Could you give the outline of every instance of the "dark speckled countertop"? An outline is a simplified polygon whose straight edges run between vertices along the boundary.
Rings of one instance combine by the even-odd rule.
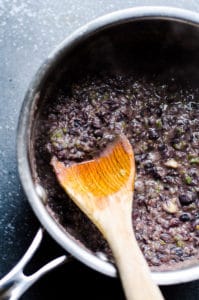
[[[39,225],[31,210],[22,190],[17,172],[16,155],[16,144],[15,146],[17,122],[25,92],[33,75],[43,60],[52,50],[59,43],[75,29],[96,17],[118,9],[141,5],[160,5],[173,6],[190,9],[199,12],[199,0],[89,0],[44,0],[0,0],[0,277],[6,274],[18,261],[31,241]],[[77,261],[73,261],[67,265],[63,266],[47,275],[31,288],[21,299],[27,300],[60,299],[79,299],[79,292],[82,299],[124,299],[118,280],[109,278],[89,269]],[[162,288],[166,299],[194,300],[199,299],[199,280],[191,283]],[[40,254],[35,260],[34,265],[41,265],[44,260],[64,252],[51,238],[47,237],[41,250]]]

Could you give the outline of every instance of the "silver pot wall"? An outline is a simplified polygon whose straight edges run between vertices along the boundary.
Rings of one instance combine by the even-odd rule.
[[[108,262],[98,257],[93,253],[78,243],[71,235],[66,233],[56,222],[49,213],[45,205],[45,193],[43,193],[42,188],[36,185],[33,177],[34,169],[32,162],[32,134],[34,127],[34,123],[37,118],[38,112],[42,106],[44,95],[51,87],[49,83],[58,81],[62,73],[62,68],[72,76],[80,70],[85,69],[97,70],[97,66],[108,66],[111,68],[120,68],[120,58],[127,54],[135,48],[137,43],[144,42],[142,35],[138,36],[139,31],[138,28],[144,28],[145,32],[148,26],[147,43],[143,43],[142,50],[143,60],[144,62],[145,52],[147,57],[147,46],[155,45],[158,41],[165,42],[165,47],[176,44],[178,48],[182,47],[186,51],[191,54],[185,62],[188,66],[192,65],[193,81],[197,76],[197,56],[199,52],[199,15],[193,12],[175,8],[163,7],[139,7],[115,12],[99,18],[84,26],[63,41],[48,57],[39,69],[30,85],[24,101],[20,116],[17,141],[17,147],[18,163],[20,178],[28,200],[34,212],[43,226],[57,243],[59,243],[64,249],[86,265],[109,276],[116,277],[116,270],[114,266]],[[199,278],[199,262],[175,271],[152,272],[152,277],[157,284],[166,285],[191,281]],[[121,49],[118,50],[114,43],[118,46],[117,35],[121,42]],[[139,68],[139,61],[134,56],[135,68]],[[159,35],[160,39],[156,40],[155,35]],[[157,63],[154,57],[154,65]]]

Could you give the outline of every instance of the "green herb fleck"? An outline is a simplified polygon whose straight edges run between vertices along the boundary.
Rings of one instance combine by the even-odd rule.
[[[190,163],[193,164],[199,164],[199,157],[194,157],[190,159]]]
[[[159,129],[162,128],[162,124],[163,126],[161,119],[157,119],[156,121],[156,125]]]
[[[180,142],[176,144],[173,145],[173,147],[177,150],[183,150],[185,148],[186,144],[187,143],[183,141],[181,142]]]
[[[184,129],[181,127],[177,127],[176,129],[178,133],[182,133],[180,134],[184,133]]]
[[[180,236],[175,236],[174,239],[177,246],[182,248],[183,246],[184,248],[184,242],[178,237]]]
[[[180,247],[184,247],[184,242],[181,240],[177,240],[176,243],[177,246]]]
[[[156,192],[159,193],[160,193],[160,186],[158,185],[156,189]]]
[[[105,101],[109,100],[110,96],[108,92],[105,92],[103,95],[103,101]]]
[[[161,190],[163,190],[163,188],[162,184],[158,181],[157,180],[156,187],[156,192],[159,193],[160,193]]]
[[[166,245],[166,242],[161,239],[160,240],[160,244],[162,245]]]
[[[57,129],[51,134],[50,138],[52,142],[57,141],[55,140],[59,139],[63,137],[63,133],[62,129]]]
[[[125,129],[126,128],[126,124],[123,120],[121,123],[121,129]]]
[[[188,175],[186,175],[185,178],[186,185],[187,183],[188,185],[191,184],[192,180],[192,178]]]

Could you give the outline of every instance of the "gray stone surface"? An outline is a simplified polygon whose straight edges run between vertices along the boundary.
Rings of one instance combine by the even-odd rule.
[[[161,5],[174,6],[199,11],[199,0],[193,0],[96,0],[44,0],[23,0],[0,0],[0,278],[4,275],[18,260],[24,252],[36,231],[38,224],[25,198],[18,178],[16,162],[16,148],[15,144],[17,123],[21,105],[26,90],[33,75],[43,60],[53,48],[75,29],[98,16],[123,8],[145,5]],[[23,296],[23,300],[34,299],[79,299],[77,291],[81,291],[82,299],[124,299],[117,281],[98,274],[75,262],[50,274]],[[192,283],[163,289],[167,299],[199,299],[199,282]],[[42,259],[51,248],[51,254],[63,251],[53,242],[48,240],[42,251]],[[90,290],[88,280],[97,292],[94,296]],[[63,293],[68,294],[65,298]]]

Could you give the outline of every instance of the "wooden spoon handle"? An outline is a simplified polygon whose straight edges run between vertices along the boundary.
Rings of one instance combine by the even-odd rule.
[[[100,157],[94,160],[74,165],[67,167],[62,163],[53,158],[51,162],[54,168],[59,181],[62,186],[75,202],[97,226],[107,240],[114,254],[126,295],[128,300],[158,300],[163,299],[159,289],[152,281],[150,275],[150,271],[136,241],[133,231],[131,219],[133,192],[135,173],[135,165],[133,151],[129,142],[125,136],[121,136],[115,143],[109,146]]]
[[[132,231],[133,230],[129,230],[126,237],[122,234],[118,233],[113,230],[111,234],[109,233],[108,239],[113,252],[120,275],[121,280],[123,285],[127,300],[162,300],[163,297],[159,289],[152,280],[151,277],[149,268],[143,256]]]

